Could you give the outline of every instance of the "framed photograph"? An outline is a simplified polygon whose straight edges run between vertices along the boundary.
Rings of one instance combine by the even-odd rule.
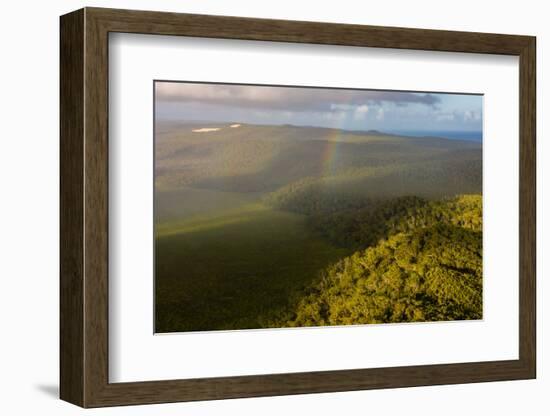
[[[61,17],[61,213],[60,398],[83,407],[93,407],[526,379],[536,378],[535,287],[535,113],[535,37],[91,8],[84,8]]]

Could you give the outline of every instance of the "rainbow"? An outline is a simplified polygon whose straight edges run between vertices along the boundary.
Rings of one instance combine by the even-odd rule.
[[[340,144],[342,143],[342,132],[339,128],[334,128],[330,135],[327,139],[325,148],[323,152],[322,159],[322,165],[321,176],[330,176],[334,174],[335,169],[335,165],[338,159],[339,153]]]

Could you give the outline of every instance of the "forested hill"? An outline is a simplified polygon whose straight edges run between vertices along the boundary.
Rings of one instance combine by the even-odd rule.
[[[221,124],[174,124],[159,122],[156,127],[155,144],[155,181],[157,190],[175,190],[188,187],[238,193],[271,192],[281,189],[279,196],[288,191],[287,185],[303,191],[322,189],[325,194],[337,188],[343,191],[356,190],[358,186],[369,191],[369,195],[384,192],[390,196],[412,194],[429,197],[465,193],[481,192],[481,143],[437,138],[413,138],[383,134],[375,131],[353,132],[327,128],[287,126],[264,126],[240,124],[235,128]]]
[[[297,295],[292,311],[270,322],[269,326],[313,326],[473,319],[482,319],[482,195],[464,195],[439,201],[424,201],[414,198],[396,200],[396,214],[386,221],[386,229],[374,231],[381,239],[374,245],[341,260],[324,270],[320,279]],[[365,221],[346,222],[341,226],[353,234],[368,233],[373,223],[367,214]],[[386,202],[383,210],[391,210],[390,203]],[[342,238],[348,238],[344,231]]]
[[[163,332],[270,327],[308,326],[467,319],[482,318],[482,269],[482,158],[481,143],[435,138],[402,137],[373,131],[355,132],[313,127],[202,123],[170,124],[158,122],[155,134],[155,211],[156,253],[155,270],[156,328]]]

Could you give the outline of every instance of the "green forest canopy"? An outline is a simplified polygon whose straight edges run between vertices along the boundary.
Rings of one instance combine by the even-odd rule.
[[[307,288],[297,297],[292,310],[269,322],[269,326],[312,326],[476,319],[482,318],[482,199],[480,195],[463,195],[458,197],[436,201],[422,201],[416,198],[404,198],[395,200],[397,214],[386,220],[386,229],[375,231],[381,238],[378,243],[341,260],[324,270],[319,281]],[[368,230],[371,224],[376,225],[383,214],[373,216],[364,215],[364,222],[359,220],[355,225],[359,230]],[[390,202],[381,203],[382,212],[391,212]],[[344,232],[343,244],[357,244],[353,238],[348,241]],[[348,222],[342,226],[353,228]]]
[[[197,227],[195,216],[212,206],[224,208],[223,218],[233,213],[243,220],[242,226],[224,228],[234,247],[247,247],[261,235],[264,243],[245,255],[231,251],[231,244],[223,252],[236,254],[223,263],[218,252],[221,242],[205,231],[192,238],[181,234],[156,241],[164,248],[158,252],[168,259],[157,264],[157,322],[178,322],[165,325],[165,330],[235,329],[261,327],[310,326],[444,320],[478,319],[482,318],[482,156],[480,143],[434,138],[408,138],[378,133],[347,132],[320,128],[288,126],[243,125],[237,129],[227,129],[205,134],[192,133],[193,125],[157,126],[155,176],[157,231],[179,232],[180,220]],[[301,237],[313,244],[327,243],[324,257],[317,251],[300,263],[321,264],[318,275],[310,270],[298,279],[290,270],[282,272],[289,263],[269,238],[269,232],[285,237],[299,228],[286,229],[292,222],[301,223]],[[267,226],[255,227],[250,215],[238,208],[245,199],[256,208],[265,207],[261,218],[285,220],[268,232]],[[278,301],[268,302],[255,299],[260,287]],[[192,243],[204,248],[191,255],[188,246]],[[279,267],[262,267],[273,262]],[[196,265],[194,273],[186,264]],[[187,247],[185,257],[181,253],[182,247]]]

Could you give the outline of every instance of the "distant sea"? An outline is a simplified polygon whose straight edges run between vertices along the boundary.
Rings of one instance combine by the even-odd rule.
[[[387,133],[405,136],[418,137],[437,137],[455,140],[465,140],[472,141],[481,142],[483,136],[482,132],[472,131],[432,131],[410,130],[395,130],[393,131],[386,131]]]

